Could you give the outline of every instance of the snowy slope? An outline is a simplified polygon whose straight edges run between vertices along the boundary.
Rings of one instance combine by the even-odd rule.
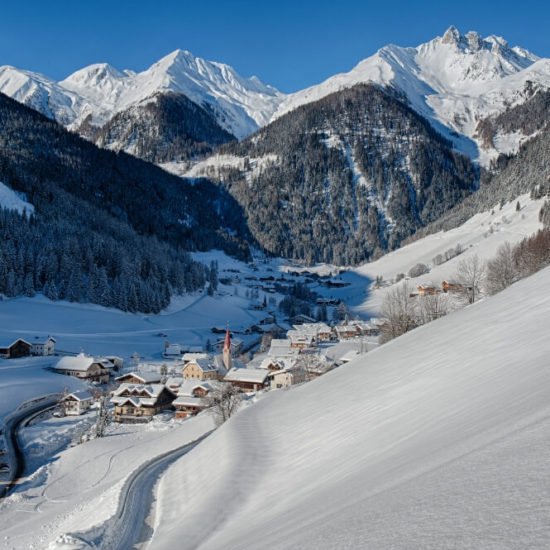
[[[56,82],[42,75],[5,66],[0,68],[0,91],[75,129],[89,116],[93,125],[102,125],[116,113],[126,109],[160,92],[172,91],[183,94],[199,105],[209,107],[222,127],[239,138],[249,134],[268,121],[285,96],[274,88],[264,84],[257,77],[243,78],[231,67],[222,63],[212,62],[194,56],[188,51],[176,50],[155,63],[144,72],[120,71],[106,63],[94,64],[77,71],[62,81]]]
[[[251,408],[244,409],[185,458],[174,465],[161,482],[156,528],[150,547],[159,550],[177,547],[186,549],[297,548],[437,549],[446,548],[546,548],[550,535],[550,491],[549,478],[550,390],[549,351],[550,295],[540,291],[550,283],[549,268],[489,299],[418,329],[309,384],[284,392],[274,392]]]
[[[445,34],[415,48],[390,45],[381,49],[374,55],[362,61],[348,73],[338,74],[320,84],[290,95],[284,100],[273,118],[277,118],[301,105],[316,101],[325,96],[359,83],[370,82],[391,86],[404,93],[415,110],[430,120],[436,129],[453,141],[457,149],[485,163],[495,156],[496,150],[478,151],[481,142],[476,135],[477,124],[480,119],[500,113],[509,107],[524,101],[530,96],[526,89],[527,82],[531,82],[534,87],[548,88],[550,84],[550,59],[540,59],[535,55],[518,47],[509,47],[504,38],[493,36],[484,38],[472,31],[463,36],[455,27],[450,27]],[[515,150],[522,140],[516,140]]]
[[[11,210],[15,210],[20,213],[26,212],[28,214],[34,213],[34,206],[26,201],[18,194],[9,187],[1,182],[0,183],[0,208]]]

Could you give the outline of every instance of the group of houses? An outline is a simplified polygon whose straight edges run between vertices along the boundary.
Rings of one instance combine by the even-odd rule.
[[[75,356],[66,356],[62,358],[53,366],[53,370],[60,374],[72,376],[85,381],[101,384],[108,382],[113,373],[119,370],[123,366],[123,362],[122,358],[116,356],[98,357],[94,357],[81,353]]]
[[[454,293],[458,294],[473,290],[472,287],[468,287],[454,280],[443,280],[440,287],[433,284],[423,284],[417,285],[417,291],[412,293],[411,292],[411,297],[422,296],[431,296],[443,293]]]
[[[22,338],[18,338],[12,341],[4,342],[0,347],[0,358],[10,359],[31,356],[50,356],[55,354],[55,349],[56,341],[52,336],[44,337],[40,337],[36,337],[28,340]]]

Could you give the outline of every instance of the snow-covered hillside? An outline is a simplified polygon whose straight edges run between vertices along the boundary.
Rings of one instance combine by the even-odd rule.
[[[14,210],[20,213],[26,212],[28,214],[34,214],[34,206],[28,202],[4,183],[0,182],[0,208],[11,210]]]
[[[0,91],[56,120],[65,125],[77,129],[87,117],[91,116],[90,123],[100,126],[106,122],[114,115],[160,92],[180,92],[201,106],[208,107],[222,127],[239,138],[246,136],[267,122],[285,96],[274,88],[264,84],[257,77],[243,78],[231,67],[221,63],[208,61],[194,56],[188,51],[176,50],[155,63],[144,72],[121,71],[105,63],[91,65],[81,69],[59,82],[39,74],[21,70],[8,66],[0,67]]]
[[[550,321],[550,295],[542,290],[550,283],[550,269],[546,269],[492,298],[420,328],[309,384],[287,391],[274,392],[254,406],[243,410],[173,467],[162,480],[152,548],[226,549],[249,548],[371,548],[439,549],[444,548],[546,548],[550,537],[549,445],[550,419],[548,359],[550,348],[547,331]]]
[[[316,101],[325,96],[359,83],[370,82],[391,86],[404,93],[415,110],[430,120],[436,129],[452,140],[458,149],[485,164],[499,152],[516,152],[519,145],[527,136],[513,136],[513,143],[505,136],[500,136],[495,149],[484,150],[476,131],[479,120],[502,112],[511,106],[521,103],[530,97],[533,89],[550,87],[550,59],[540,59],[535,55],[519,47],[510,47],[502,37],[492,36],[484,38],[472,31],[463,36],[455,27],[450,27],[445,34],[415,48],[390,45],[382,48],[374,55],[362,61],[348,73],[338,74],[319,84],[290,95],[283,101],[273,118],[277,118],[301,105]]]

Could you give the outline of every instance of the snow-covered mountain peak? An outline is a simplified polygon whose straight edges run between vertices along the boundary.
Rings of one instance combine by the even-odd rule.
[[[380,49],[373,55],[360,62],[350,72],[338,74],[319,84],[290,95],[282,102],[273,119],[277,118],[301,105],[318,100],[330,94],[360,83],[372,82],[385,86],[390,86],[405,94],[413,108],[420,114],[430,120],[435,128],[454,143],[457,149],[486,164],[499,152],[495,149],[489,152],[481,151],[482,144],[476,142],[476,131],[479,120],[500,113],[512,105],[526,100],[525,87],[528,81],[533,83],[535,88],[550,88],[550,72],[538,56],[521,47],[510,47],[504,38],[492,35],[485,38],[473,30],[463,34],[455,27],[451,25],[444,34],[416,47],[404,47],[391,44]]]
[[[285,96],[273,87],[265,85],[256,77],[244,78],[228,65],[203,59],[186,50],[178,49],[163,57],[144,71],[136,72],[129,70],[121,71],[106,63],[94,64],[80,69],[58,83],[41,75],[7,67],[0,67],[0,91],[75,129],[86,119],[93,124],[101,126],[116,114],[160,92],[173,92],[183,94],[202,107],[207,106],[221,126],[234,135],[240,138],[252,133],[269,120]]]

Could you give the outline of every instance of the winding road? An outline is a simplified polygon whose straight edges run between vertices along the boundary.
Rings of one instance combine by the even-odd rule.
[[[7,480],[0,481],[0,498],[7,496],[9,492],[20,480],[24,473],[25,467],[25,458],[19,443],[18,432],[20,428],[28,424],[32,419],[46,410],[55,407],[59,399],[59,395],[51,395],[36,399],[20,407],[13,413],[5,418],[4,427],[4,435],[7,452],[5,456],[10,465],[10,472]]]
[[[152,530],[146,523],[154,503],[155,497],[155,486],[162,473],[175,461],[190,451],[212,432],[209,432],[198,439],[181,447],[161,455],[143,464],[130,475],[123,486],[117,510],[114,516],[100,527],[79,533],[71,533],[71,537],[78,540],[92,548],[103,548],[111,550],[129,550],[135,548],[140,548],[151,538]]]

